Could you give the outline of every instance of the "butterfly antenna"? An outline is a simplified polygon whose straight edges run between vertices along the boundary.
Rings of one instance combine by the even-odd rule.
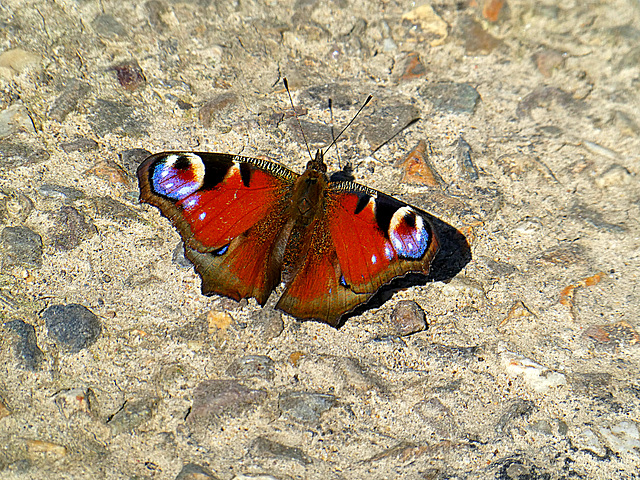
[[[337,140],[341,137],[344,132],[349,128],[359,115],[372,99],[374,97],[370,94],[360,108],[349,122],[340,132],[333,140],[331,144],[325,149],[325,154],[332,146],[336,145]]]
[[[308,152],[310,157],[312,161],[315,160],[311,152],[308,142],[297,113],[290,91],[287,79],[286,77],[282,79],[289,98],[293,111],[294,115],[299,126]]]
[[[332,105],[332,100],[330,97],[328,100],[328,104],[330,115],[331,129],[332,143],[334,143],[336,139],[335,134],[335,128],[334,115]],[[339,150],[336,145],[336,152],[338,159],[338,164],[339,168],[342,168],[342,164],[339,152]]]

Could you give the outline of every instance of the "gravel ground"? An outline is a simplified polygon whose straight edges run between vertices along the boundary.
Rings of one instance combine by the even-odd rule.
[[[354,0],[144,2],[4,0],[0,12],[0,479],[489,479],[640,479],[640,338],[637,332],[640,212],[640,5],[637,0],[574,2],[452,2],[425,3]],[[277,294],[265,306],[200,295],[200,280],[182,256],[178,233],[156,209],[139,203],[135,169],[148,153],[169,150],[215,151],[267,157],[301,173],[309,158],[281,81],[287,77],[311,149],[328,144],[332,128],[346,124],[369,93],[375,98],[326,158],[332,171],[350,161],[358,182],[398,197],[443,220],[438,229],[452,247],[437,258],[429,280],[390,290],[337,329],[315,322],[302,323],[273,309]]]

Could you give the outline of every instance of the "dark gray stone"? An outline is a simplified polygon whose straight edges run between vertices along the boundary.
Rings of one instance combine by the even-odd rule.
[[[84,306],[76,304],[69,304],[67,305],[54,305],[49,307],[43,312],[42,317],[45,320],[49,335],[58,347],[76,353],[96,342],[101,332],[102,326],[99,318]]]
[[[0,141],[0,168],[13,168],[35,164],[43,162],[50,158],[50,154],[43,149],[39,147],[25,143],[14,143],[6,141]]]
[[[44,354],[37,344],[37,339],[34,326],[16,318],[16,320],[5,323],[5,327],[15,334],[17,338],[13,345],[15,357],[23,368],[34,371],[40,368],[44,360]]]
[[[470,85],[465,83],[443,82],[441,83],[429,84],[420,89],[420,95],[433,103],[436,110],[447,113],[473,113],[480,98],[480,96],[476,89]]]
[[[85,197],[85,194],[80,190],[70,187],[52,184],[44,184],[38,187],[38,193],[46,197],[63,200],[67,202],[71,202]]]
[[[145,159],[152,154],[148,150],[140,148],[135,148],[120,152],[119,155],[120,160],[119,164],[126,172],[128,174],[135,178],[137,169],[140,164]]]
[[[99,145],[96,141],[86,138],[79,138],[70,142],[61,143],[60,145],[63,150],[67,153],[78,152],[86,152],[97,149]]]
[[[97,231],[96,227],[91,222],[87,222],[84,216],[77,211],[74,207],[66,205],[52,215],[54,224],[49,231],[51,244],[58,250],[67,251],[71,250],[79,246],[82,241],[87,239],[94,235]]]
[[[0,235],[0,241],[3,253],[2,265],[20,265],[30,267],[40,267],[42,264],[43,245],[41,236],[28,228],[23,226],[16,227],[5,227]]]
[[[471,154],[472,151],[470,145],[466,142],[462,136],[459,136],[455,144],[454,157],[459,168],[460,176],[468,180],[475,181],[479,179],[478,171],[473,161]]]

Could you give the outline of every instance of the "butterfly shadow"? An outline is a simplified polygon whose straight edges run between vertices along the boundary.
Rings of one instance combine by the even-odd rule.
[[[416,273],[410,273],[402,277],[396,278],[389,283],[381,287],[368,301],[343,315],[337,328],[345,324],[348,319],[362,314],[369,310],[379,308],[398,291],[415,286],[422,286],[434,281],[448,282],[458,274],[472,259],[470,247],[464,235],[454,227],[439,219],[425,212],[420,212],[429,218],[438,235],[440,243],[440,248],[431,265],[428,275]]]

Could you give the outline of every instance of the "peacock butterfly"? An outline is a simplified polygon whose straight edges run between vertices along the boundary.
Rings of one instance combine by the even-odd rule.
[[[299,319],[313,319],[338,327],[342,316],[368,300],[385,284],[410,272],[428,273],[432,261],[439,249],[438,237],[427,213],[385,194],[353,182],[327,177],[323,151],[319,150],[301,175],[271,161],[229,154],[197,152],[163,152],[147,157],[137,169],[141,201],[156,206],[177,228],[184,242],[185,254],[201,277],[203,295],[220,294],[237,300],[253,297],[263,306],[274,289],[282,281],[286,287],[275,307]]]

